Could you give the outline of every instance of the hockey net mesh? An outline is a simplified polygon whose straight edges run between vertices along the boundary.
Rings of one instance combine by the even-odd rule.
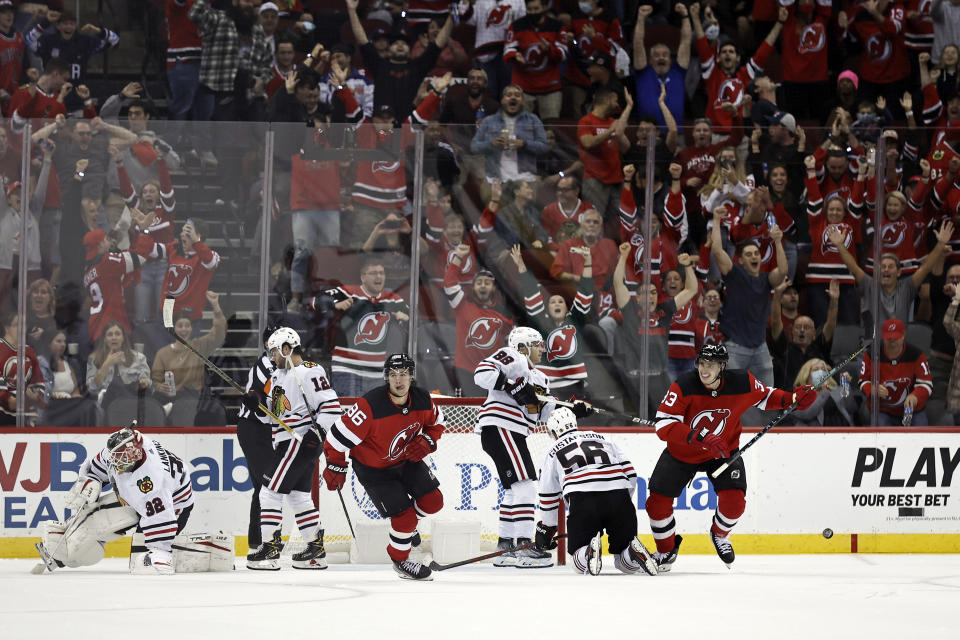
[[[444,497],[444,509],[421,522],[418,528],[423,540],[423,550],[430,550],[431,522],[436,519],[459,522],[480,522],[480,552],[494,551],[498,537],[499,504],[504,493],[493,462],[481,449],[480,436],[473,431],[482,399],[462,398],[435,398],[434,402],[443,410],[447,426],[438,444],[438,450],[426,460],[437,477]],[[323,528],[326,549],[331,552],[350,552],[352,536],[337,493],[327,490],[320,476],[324,463],[322,456],[314,478],[314,491]],[[379,515],[350,468],[342,493],[345,504],[355,531],[361,537],[363,525],[386,523]],[[526,439],[535,467],[539,469],[546,452],[554,441],[541,423]],[[284,550],[286,556],[303,549],[305,543],[294,526]],[[285,527],[290,528],[293,518],[289,511],[284,519]],[[349,410],[352,402],[342,401],[343,410]]]

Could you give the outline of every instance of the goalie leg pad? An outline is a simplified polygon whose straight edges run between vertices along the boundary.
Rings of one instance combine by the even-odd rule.
[[[67,567],[91,566],[103,559],[105,543],[117,539],[127,530],[138,523],[139,517],[133,508],[122,505],[114,494],[105,494],[98,499],[95,507],[83,516],[81,522],[48,522],[43,525],[43,542],[44,548]]]
[[[180,534],[175,537],[173,543],[173,567],[177,573],[217,572],[234,570],[235,549],[234,548],[234,537],[219,531],[214,533]]]

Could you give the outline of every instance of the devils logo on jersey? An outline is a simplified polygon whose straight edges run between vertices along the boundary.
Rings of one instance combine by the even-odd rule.
[[[569,359],[576,355],[578,349],[578,345],[576,328],[571,325],[566,325],[552,331],[549,335],[547,341],[547,358],[548,362],[560,359]]]
[[[892,45],[889,39],[884,34],[876,33],[869,37],[866,43],[865,50],[869,58],[876,62],[881,62],[886,60],[892,55]]]
[[[396,173],[400,166],[400,161],[375,161],[371,163],[371,169],[373,173],[381,172],[386,173]]]
[[[167,289],[167,295],[171,297],[177,297],[181,295],[188,289],[193,269],[192,265],[182,264],[169,264],[166,277]]]
[[[494,318],[479,318],[470,325],[467,336],[465,340],[465,346],[470,347],[475,347],[481,349],[488,349],[492,348],[500,343],[500,336],[503,325],[502,319]]]
[[[388,455],[383,459],[393,460],[397,459],[403,452],[407,444],[419,433],[421,426],[420,422],[416,422],[397,433],[392,439],[388,449]]]
[[[902,218],[884,225],[882,233],[882,241],[884,249],[895,249],[901,245],[905,239],[907,228],[905,221]]]
[[[814,22],[806,27],[803,31],[798,42],[798,51],[800,54],[817,52],[823,49],[826,43],[826,35],[824,25],[818,22]]]
[[[744,86],[742,81],[736,78],[731,78],[722,83],[717,93],[715,104],[718,105],[725,103],[729,103],[735,106],[739,105],[742,99],[742,94]]]
[[[902,377],[896,379],[883,381],[883,385],[888,391],[888,397],[882,401],[889,406],[898,406],[903,405],[907,397],[912,391],[914,384],[914,378]]]
[[[822,245],[822,250],[824,254],[831,253],[838,253],[838,249],[830,241],[828,235],[829,225],[823,229],[821,241]],[[847,224],[837,225],[841,233],[845,235],[844,242],[844,246],[849,249],[852,242],[852,229]]]
[[[691,321],[693,313],[693,305],[689,303],[676,311],[671,320],[679,324],[684,324]]]
[[[706,429],[708,433],[713,433],[718,435],[722,433],[726,426],[726,421],[730,417],[731,413],[729,409],[711,409],[700,412],[693,417],[689,424],[691,429],[699,433]]]
[[[11,356],[3,363],[3,380],[15,387],[18,373],[18,358],[15,356]],[[32,376],[32,364],[29,358],[27,358],[27,367],[24,373],[24,380],[30,380]]]
[[[498,5],[491,10],[487,17],[486,22],[487,27],[503,24],[511,9],[509,5]]]
[[[523,56],[526,63],[526,71],[539,71],[545,68],[549,59],[548,52],[541,42],[528,46],[523,52]]]
[[[386,337],[390,314],[384,311],[365,314],[357,324],[357,331],[354,341],[355,346],[363,343],[374,344],[378,344],[383,341]]]

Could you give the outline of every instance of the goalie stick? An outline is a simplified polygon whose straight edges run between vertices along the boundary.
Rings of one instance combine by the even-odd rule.
[[[440,564],[432,560],[428,566],[432,571],[443,571],[462,566],[479,562],[500,556],[504,554],[533,547],[536,542],[530,541],[509,549],[504,549],[449,564]],[[567,534],[561,534],[554,537],[554,541],[558,541],[567,537]]]
[[[42,561],[31,569],[31,574],[38,575],[48,572],[52,573],[59,567],[54,557],[59,551],[67,538],[69,534],[73,533],[94,510],[93,508],[96,503],[86,503],[83,507],[70,517],[67,522],[60,540],[58,541],[53,550],[48,552],[43,546],[42,541],[34,544]]]
[[[175,302],[174,298],[166,298],[163,303],[162,314],[164,327],[172,334],[174,338],[182,344],[204,363],[210,369],[242,395],[246,395],[246,390],[238,384],[235,380],[202,354],[187,341],[174,332],[173,313]],[[258,408],[269,417],[291,434],[294,439],[302,442],[302,437],[293,431],[289,426],[262,403],[258,403]]]
[[[779,424],[799,406],[799,397],[760,431],[755,436],[710,474],[711,479],[715,479],[725,472],[730,465],[742,456],[744,452],[752,446],[766,433]],[[867,340],[855,351],[849,355],[841,362],[828,372],[827,376],[818,384],[814,386],[811,392],[818,392],[824,384],[851,362],[861,355],[871,344],[871,340]]]

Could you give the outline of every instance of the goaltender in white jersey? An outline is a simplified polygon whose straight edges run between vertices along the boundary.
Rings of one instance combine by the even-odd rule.
[[[548,422],[548,430],[558,439],[544,457],[540,477],[540,500],[541,520],[536,527],[536,546],[544,551],[555,548],[554,536],[557,530],[560,500],[564,500],[567,511],[567,529],[568,551],[573,557],[573,568],[582,573],[599,574],[601,567],[601,536],[605,528],[608,535],[609,549],[618,570],[630,574],[642,572],[657,575],[656,563],[637,537],[636,506],[633,499],[636,489],[637,474],[632,463],[617,444],[596,432],[578,430],[576,416],[568,408],[562,407],[553,412]]]

